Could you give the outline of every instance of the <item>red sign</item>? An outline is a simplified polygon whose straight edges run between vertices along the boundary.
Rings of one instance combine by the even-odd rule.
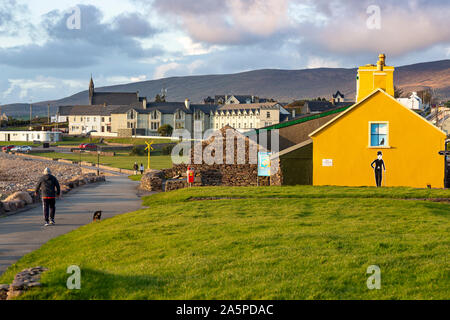
[[[190,167],[188,167],[187,172],[187,177],[188,183],[194,183],[194,170],[190,169]]]

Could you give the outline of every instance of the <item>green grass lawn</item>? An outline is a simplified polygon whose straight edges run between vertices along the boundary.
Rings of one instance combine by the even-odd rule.
[[[92,137],[93,138],[85,137],[65,136],[64,136],[62,140],[54,143],[52,144],[59,145],[64,145],[77,146],[82,143],[90,143],[99,144],[100,138]],[[103,145],[105,144],[101,144],[99,145]]]
[[[137,175],[132,175],[127,178],[131,179],[133,181],[141,181],[142,177],[143,176],[139,174]]]
[[[44,266],[50,269],[42,278],[43,287],[26,293],[21,299],[367,299],[450,299],[449,203],[412,200],[418,198],[450,198],[450,190],[438,190],[398,188],[276,187],[218,188],[197,188],[153,195],[145,198],[144,203],[148,208],[84,226],[49,242],[36,251],[24,257],[0,278],[0,283],[9,283],[17,272],[29,267]],[[79,265],[82,271],[81,290],[73,291],[66,289],[67,269],[71,265]],[[381,267],[381,290],[369,290],[366,285],[367,277],[366,270],[371,264]]]
[[[100,138],[96,137],[91,138],[87,137],[64,136],[62,141],[54,142],[53,141],[52,145],[63,146],[77,146],[82,143],[92,143],[103,146],[107,147],[107,143],[100,143]],[[130,138],[105,138],[104,141],[108,142],[121,144],[140,145],[145,145],[145,141],[152,141],[156,144],[175,143],[170,139],[164,139],[166,138],[158,139],[152,139]],[[0,146],[13,144],[14,145],[33,145],[33,142],[4,141],[0,141]]]
[[[117,168],[133,170],[134,162],[137,162],[139,166],[141,163],[144,164],[145,168],[147,167],[147,156],[131,156],[127,153],[116,153],[116,156],[100,156],[100,164]],[[156,151],[155,154],[151,156],[150,164],[152,169],[160,169],[171,168],[172,166],[171,155],[162,155]],[[53,159],[65,159],[75,161],[80,161],[80,154],[74,153],[62,153],[50,152],[48,153],[33,153],[33,155],[41,156]],[[81,161],[85,161],[97,164],[97,155],[93,154],[81,153]]]
[[[155,144],[172,143],[176,142],[168,138],[154,139],[131,138],[130,138],[106,138],[105,141],[112,143],[126,144],[133,145],[146,145],[145,142],[149,142],[153,141]]]
[[[35,146],[31,140],[31,142],[19,141],[0,141],[0,146],[16,145],[19,146],[26,145],[31,146]]]

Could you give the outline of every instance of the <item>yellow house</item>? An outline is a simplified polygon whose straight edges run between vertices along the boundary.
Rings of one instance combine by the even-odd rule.
[[[359,69],[357,81],[357,103],[341,114],[310,134],[313,144],[313,185],[359,186],[376,186],[374,170],[371,165],[377,157],[377,153],[381,151],[386,170],[383,174],[382,186],[408,186],[422,188],[429,186],[440,188],[444,187],[444,159],[438,153],[445,148],[446,134],[417,114],[399,103],[393,97],[394,93],[393,76],[394,68],[384,66],[384,55],[380,55],[377,66],[366,66]]]

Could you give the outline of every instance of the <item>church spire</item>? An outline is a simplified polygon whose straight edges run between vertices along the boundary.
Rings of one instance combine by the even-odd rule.
[[[92,73],[91,75],[89,87],[89,105],[93,105],[94,88],[94,84],[92,76]]]

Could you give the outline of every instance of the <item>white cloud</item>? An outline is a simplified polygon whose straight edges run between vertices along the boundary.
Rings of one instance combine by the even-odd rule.
[[[2,94],[4,99],[13,94],[17,95],[19,98],[28,102],[31,100],[35,101],[40,100],[37,96],[46,90],[54,90],[62,86],[67,90],[81,90],[86,88],[86,81],[62,79],[51,77],[38,76],[33,79],[8,79],[9,86]]]
[[[316,68],[335,68],[340,67],[340,66],[339,62],[333,60],[329,60],[319,57],[310,57],[308,60],[307,68],[311,69]]]
[[[154,75],[154,79],[158,79],[166,77],[169,72],[173,74],[178,76],[182,76],[191,75],[195,73],[197,69],[205,65],[205,61],[201,60],[195,60],[191,62],[184,64],[176,62],[171,62],[162,65],[156,68]]]
[[[133,76],[129,77],[123,76],[118,76],[108,77],[106,78],[106,82],[109,84],[120,84],[138,82],[144,81],[148,78],[147,77],[146,75],[139,75],[137,76]]]
[[[210,53],[214,51],[220,50],[220,46],[214,45],[207,47],[203,44],[201,43],[195,42],[189,37],[184,36],[179,38],[178,39],[183,49],[183,54],[186,55],[199,55],[206,54]]]
[[[7,90],[3,92],[3,97],[6,97],[11,94],[15,90],[19,90],[19,96],[21,99],[30,98],[29,93],[30,90],[39,89],[52,89],[56,88],[56,84],[44,79],[29,80],[31,79],[7,79],[10,84]]]
[[[164,64],[157,67],[154,73],[154,77],[152,78],[157,79],[164,78],[167,72],[174,69],[181,67],[182,66],[178,63],[174,62],[169,62],[171,63]]]

